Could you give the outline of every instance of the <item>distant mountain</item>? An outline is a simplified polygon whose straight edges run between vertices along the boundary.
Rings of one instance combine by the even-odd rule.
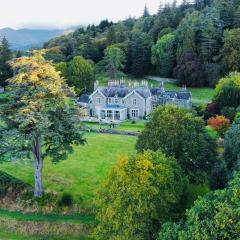
[[[9,42],[12,50],[29,50],[29,49],[42,47],[43,43],[51,39],[59,36],[69,32],[72,29],[60,30],[48,30],[28,29],[22,29],[16,30],[9,28],[2,28],[4,29],[0,29],[0,39],[5,36]]]

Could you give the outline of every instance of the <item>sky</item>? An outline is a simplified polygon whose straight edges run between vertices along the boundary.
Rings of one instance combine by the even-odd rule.
[[[156,13],[160,3],[172,2],[174,0],[0,0],[1,5],[0,12],[0,28],[10,27],[15,29],[24,28],[65,28],[73,26],[91,24],[100,22],[100,20],[107,19],[114,21],[123,20],[130,16],[135,17],[141,16],[145,5],[146,4],[151,14]]]

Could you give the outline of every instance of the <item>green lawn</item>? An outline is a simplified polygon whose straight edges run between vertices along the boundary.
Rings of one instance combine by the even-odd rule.
[[[133,122],[129,120],[122,122],[117,126],[116,125],[114,129],[124,131],[140,132],[144,129],[146,122],[147,121],[141,120],[134,122],[136,123],[131,123]],[[99,125],[98,123],[90,122],[83,123],[90,128],[97,129],[110,129],[110,126],[108,125]]]
[[[25,213],[14,211],[9,211],[1,209],[0,210],[0,217],[7,218],[12,218],[19,221],[29,221],[46,222],[44,221],[51,222],[66,222],[70,223],[87,224],[94,224],[95,222],[95,217],[91,215],[63,215],[51,214],[31,213]]]
[[[76,198],[81,196],[84,200],[84,204],[90,204],[96,190],[110,169],[116,162],[118,155],[123,154],[133,153],[136,140],[136,137],[93,133],[85,133],[87,141],[86,146],[76,146],[73,153],[68,156],[68,159],[55,164],[48,159],[45,160],[43,173],[44,175],[44,183],[45,189],[57,192],[69,192]],[[33,164],[28,162],[18,162],[12,163],[8,162],[0,165],[1,170],[6,172],[28,183],[33,184]]]

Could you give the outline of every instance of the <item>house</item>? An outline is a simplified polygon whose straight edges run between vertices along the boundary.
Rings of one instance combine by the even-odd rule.
[[[83,94],[77,99],[77,103],[83,108],[87,109],[89,117],[96,117],[100,121],[123,121],[127,119],[143,119],[147,116],[149,116],[154,109],[159,105],[175,105],[181,107],[191,108],[192,104],[192,94],[184,89],[181,92],[165,91],[163,84],[161,81],[159,88],[149,88],[146,82],[140,86],[139,84],[135,84],[132,86],[126,86],[123,81],[110,81],[107,87],[99,87],[97,83],[95,86],[95,91],[91,94]]]

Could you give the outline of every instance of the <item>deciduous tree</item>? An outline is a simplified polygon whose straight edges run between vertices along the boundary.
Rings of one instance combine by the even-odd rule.
[[[80,122],[78,109],[69,107],[67,102],[69,94],[73,94],[72,90],[67,86],[65,82],[59,75],[52,64],[44,59],[39,51],[35,51],[31,57],[22,57],[14,60],[10,63],[15,73],[13,77],[8,80],[7,95],[1,99],[0,110],[0,141],[0,160],[10,160],[33,159],[34,167],[34,195],[39,198],[43,192],[43,179],[42,172],[44,159],[48,156],[55,162],[65,158],[68,152],[73,152],[73,144],[84,144],[84,139],[79,127]]]
[[[142,154],[138,154],[134,156],[128,157],[124,156],[120,157],[118,164],[113,169],[108,176],[97,195],[97,203],[99,210],[97,217],[99,223],[95,231],[95,239],[99,240],[112,239],[117,239],[122,240],[129,239],[133,240],[146,239],[154,239],[159,229],[160,225],[169,219],[176,219],[175,211],[181,198],[184,188],[187,183],[179,165],[173,157],[166,157],[163,153],[147,151]]]
[[[210,173],[213,165],[216,159],[216,144],[214,140],[209,137],[206,131],[204,123],[202,119],[194,116],[194,115],[186,110],[171,106],[163,106],[158,108],[153,114],[149,123],[147,123],[146,127],[138,139],[136,147],[138,151],[142,151],[148,149],[155,151],[159,149],[169,156],[174,156],[177,160],[186,174],[189,178],[191,182],[199,182],[204,181],[206,176]]]

